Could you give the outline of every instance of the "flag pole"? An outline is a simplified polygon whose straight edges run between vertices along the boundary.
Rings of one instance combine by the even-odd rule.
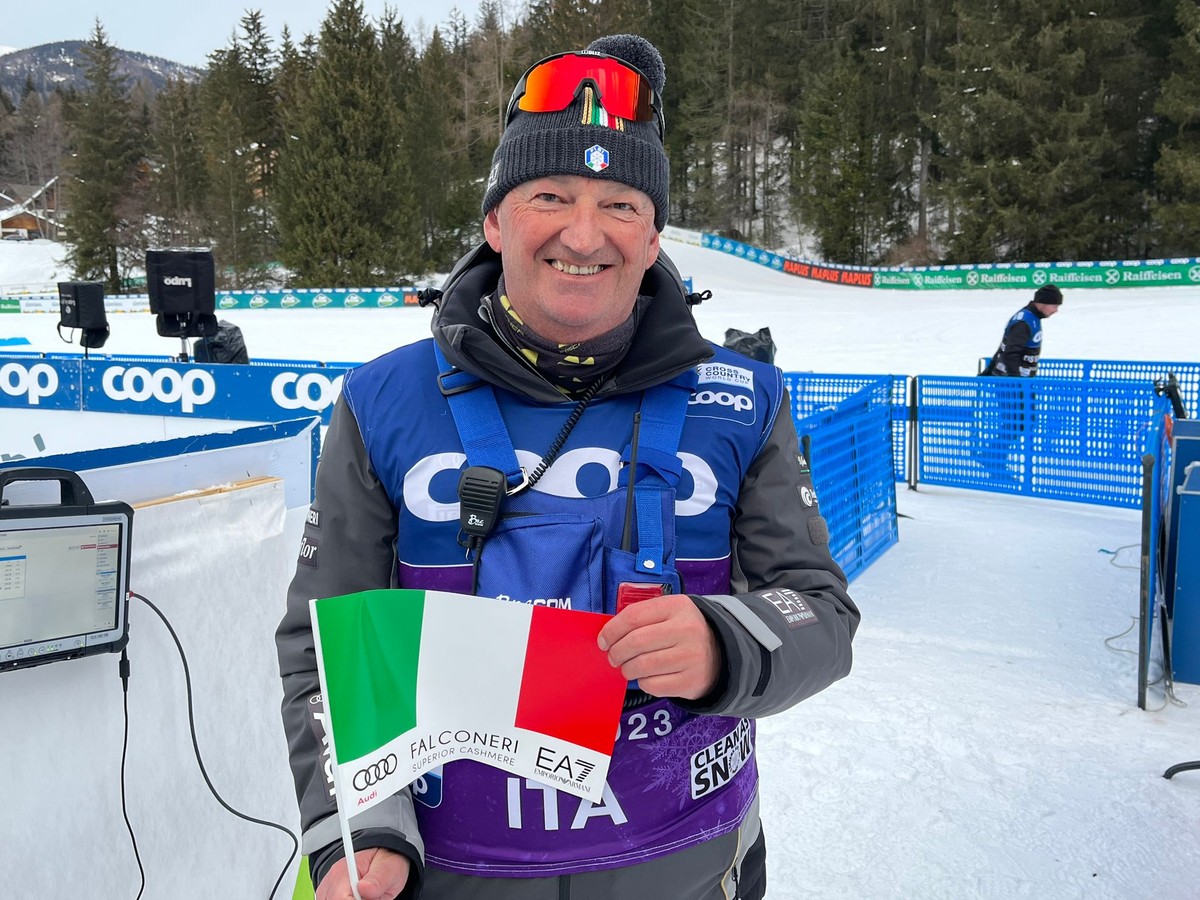
[[[345,794],[335,745],[329,694],[327,689],[324,663],[319,630],[317,623],[316,605],[318,600],[310,599],[310,616],[320,684],[325,713],[325,731],[329,744],[331,763],[331,771],[334,782],[336,812],[345,856],[350,887],[355,900],[362,900],[359,891],[357,868],[347,814],[342,803]]]

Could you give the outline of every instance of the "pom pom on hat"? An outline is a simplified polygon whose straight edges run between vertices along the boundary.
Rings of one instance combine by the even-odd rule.
[[[494,155],[482,205],[484,215],[493,210],[514,187],[534,179],[554,175],[575,175],[614,181],[636,188],[649,196],[655,207],[655,228],[661,232],[667,221],[669,198],[669,165],[659,132],[658,121],[639,122],[608,115],[606,123],[592,124],[585,115],[586,90],[581,90],[567,110],[540,113],[517,110],[505,129]],[[620,59],[641,71],[660,95],[665,85],[665,68],[660,53],[649,41],[633,33],[601,37],[585,49]]]

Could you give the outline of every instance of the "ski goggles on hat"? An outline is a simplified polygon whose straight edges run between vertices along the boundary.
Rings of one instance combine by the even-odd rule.
[[[665,138],[661,99],[645,74],[632,65],[614,57],[595,53],[567,52],[548,57],[534,64],[517,83],[509,103],[505,121],[507,125],[518,110],[525,112],[556,112],[568,109],[584,86],[592,86],[602,107],[610,115],[638,122],[656,121],[660,140]]]

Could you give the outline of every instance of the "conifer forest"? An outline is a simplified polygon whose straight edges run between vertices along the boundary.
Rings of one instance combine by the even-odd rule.
[[[119,53],[98,20],[85,49],[85,88],[0,96],[0,183],[57,184],[63,217],[54,237],[67,243],[76,278],[103,281],[114,294],[142,264],[147,247],[213,247],[222,287],[244,289],[278,282],[280,270],[295,287],[403,285],[427,273],[443,272],[482,237],[480,201],[512,88],[527,66],[552,53],[582,48],[604,33],[636,32],[659,46],[668,74],[662,101],[671,171],[669,224],[833,263],[870,266],[1156,258],[1200,255],[1200,5],[1193,0],[557,0],[482,0],[473,11],[417,35],[393,12],[368,18],[360,0],[332,0],[317,34],[293,35],[249,9],[195,80],[171,80],[159,91],[119,75]]]

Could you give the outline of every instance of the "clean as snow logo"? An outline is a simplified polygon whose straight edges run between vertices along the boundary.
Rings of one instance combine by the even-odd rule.
[[[183,413],[191,413],[199,406],[205,405],[215,397],[216,387],[212,374],[199,369],[193,369],[183,372],[167,368],[163,368],[152,371],[140,366],[130,366],[114,365],[107,368],[102,375],[102,387],[106,396],[115,401],[128,401],[139,403],[154,400],[164,404],[179,404]]]
[[[280,304],[282,308],[286,309],[296,307],[300,305],[300,301],[299,298],[293,295],[287,295],[281,299]]]
[[[359,294],[353,293],[346,297],[343,304],[345,308],[352,308],[360,306],[364,303],[364,299]]]
[[[396,304],[398,300],[394,295],[386,293],[380,296],[377,302],[377,307],[384,308],[390,307]]]
[[[27,397],[29,405],[38,406],[41,399],[52,395],[58,390],[59,380],[57,371],[52,367],[44,363],[38,363],[28,368],[18,363],[8,363],[0,367],[0,390],[12,397]]]
[[[751,758],[754,747],[750,721],[743,718],[729,734],[695,753],[691,756],[691,797],[697,799],[712,793],[730,782]]]
[[[229,309],[237,307],[239,303],[237,299],[229,296],[222,296],[217,305],[222,309]]]
[[[267,306],[269,301],[265,296],[259,295],[255,295],[249,302],[249,307],[253,309],[261,308]],[[281,302],[285,302],[289,298],[285,297]]]
[[[600,172],[609,167],[609,152],[604,148],[597,144],[584,151],[584,160],[586,167],[595,172]]]

